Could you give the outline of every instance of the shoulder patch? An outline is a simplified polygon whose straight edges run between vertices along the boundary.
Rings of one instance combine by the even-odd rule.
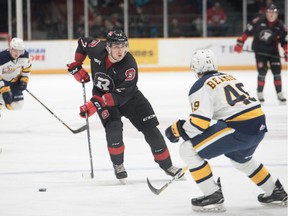
[[[126,69],[125,74],[126,78],[125,81],[130,81],[134,79],[135,78],[136,70],[133,68],[131,68],[127,70]]]

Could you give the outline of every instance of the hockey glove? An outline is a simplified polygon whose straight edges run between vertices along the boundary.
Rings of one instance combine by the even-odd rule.
[[[287,43],[284,47],[284,57],[286,62],[288,62],[288,47]]]
[[[166,136],[170,141],[170,142],[174,143],[178,142],[180,137],[182,137],[185,141],[190,139],[183,128],[183,124],[185,123],[185,120],[179,120],[173,124],[165,130],[165,134]]]
[[[10,86],[4,86],[0,88],[0,92],[2,95],[3,99],[5,103],[5,105],[8,110],[12,110],[13,109],[11,105],[11,104],[13,101],[13,96],[11,91]]]
[[[29,81],[29,78],[25,76],[21,76],[19,80],[18,87],[19,89],[23,91],[24,90],[27,88],[27,85]]]
[[[243,49],[244,42],[240,39],[239,40],[238,38],[237,43],[234,48],[234,51],[238,53],[241,53]]]
[[[68,69],[69,73],[71,73],[77,81],[81,83],[84,82],[86,83],[90,81],[90,77],[86,70],[82,68],[82,63],[80,62],[72,62],[74,63],[67,64]]]
[[[103,101],[102,97],[101,97],[94,95],[90,100],[80,107],[80,117],[85,118],[87,112],[87,116],[89,117],[99,110],[100,110],[104,107],[105,107],[104,101]]]

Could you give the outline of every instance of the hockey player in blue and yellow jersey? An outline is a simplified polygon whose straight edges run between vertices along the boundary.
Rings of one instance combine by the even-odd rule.
[[[29,53],[25,49],[23,41],[21,38],[13,38],[10,43],[10,47],[0,53],[0,106],[5,103],[5,107],[10,110],[22,109],[24,100],[23,94],[23,90],[27,89],[27,84],[29,80],[30,73],[31,67],[31,62],[29,57]]]
[[[195,211],[226,211],[223,204],[224,198],[221,189],[220,178],[217,183],[214,180],[211,168],[207,160],[218,156],[223,155],[231,159],[233,166],[244,173],[258,186],[266,193],[258,195],[258,202],[265,204],[272,204],[287,205],[287,194],[283,188],[279,180],[274,180],[267,169],[259,162],[254,159],[253,155],[258,145],[264,137],[267,130],[265,115],[258,100],[251,96],[245,89],[244,85],[231,75],[218,72],[216,60],[214,53],[210,50],[199,50],[193,53],[191,64],[191,68],[196,74],[199,79],[193,85],[189,93],[189,100],[192,110],[189,120],[179,120],[175,123],[166,129],[166,136],[172,142],[177,142],[181,136],[184,140],[180,147],[180,155],[187,165],[193,178],[203,193],[203,197],[192,199],[192,206]]]

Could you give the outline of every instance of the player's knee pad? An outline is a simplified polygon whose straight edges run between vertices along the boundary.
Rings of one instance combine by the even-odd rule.
[[[255,158],[250,158],[252,159],[244,163],[240,163],[233,160],[230,160],[232,165],[234,166],[232,167],[234,167],[240,171],[244,172],[245,174],[249,176],[251,174],[261,165],[261,163],[255,160],[253,159]]]
[[[122,141],[123,123],[120,121],[108,121],[106,125],[105,126],[106,137],[108,141],[108,143],[111,142],[122,142]]]
[[[193,169],[192,168],[201,166],[204,162],[204,159],[201,158],[194,149],[191,142],[189,141],[185,141],[180,145],[179,152],[180,156],[184,162],[188,165],[189,169]]]
[[[150,139],[152,141],[160,137],[163,137],[161,133],[157,127],[152,127],[154,128],[151,128],[141,131],[142,132],[144,136],[146,141],[149,143]]]
[[[275,62],[271,62],[271,70],[273,74],[280,74],[281,72],[281,64],[279,60],[279,62],[277,61]]]
[[[106,131],[121,130],[122,132],[123,124],[121,121],[112,121],[114,120],[107,122],[107,124],[105,125],[105,129]]]
[[[281,80],[281,75],[279,74],[273,74],[274,79],[275,81],[280,80]]]

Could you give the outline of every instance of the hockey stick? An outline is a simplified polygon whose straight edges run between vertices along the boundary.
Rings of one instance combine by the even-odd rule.
[[[180,174],[180,176],[179,174],[175,176],[165,184],[159,189],[156,188],[152,186],[152,185],[148,178],[147,179],[147,183],[149,188],[154,194],[158,195],[163,191],[174,181],[179,179],[180,178],[179,176],[183,177],[181,176],[184,176]],[[184,167],[181,172],[181,173],[185,174],[184,173],[187,171],[188,167]]]
[[[57,116],[45,105],[34,95],[27,89],[25,90],[36,100],[47,110],[59,121],[74,134],[79,133],[87,129],[87,125],[85,125],[81,127],[78,129],[74,130],[72,129]]]
[[[88,117],[88,113],[86,113],[86,119],[87,133],[88,145],[90,161],[91,172],[90,175],[93,180],[94,177],[93,160],[92,155],[91,143],[90,134],[90,130]],[[83,95],[84,105],[87,102],[86,97],[86,93],[85,84],[86,83],[82,82],[82,87]]]
[[[245,50],[245,49],[241,51],[253,53],[264,56],[276,58],[284,58],[286,57],[282,56],[271,55],[267,53],[260,52],[256,52],[252,50]]]

